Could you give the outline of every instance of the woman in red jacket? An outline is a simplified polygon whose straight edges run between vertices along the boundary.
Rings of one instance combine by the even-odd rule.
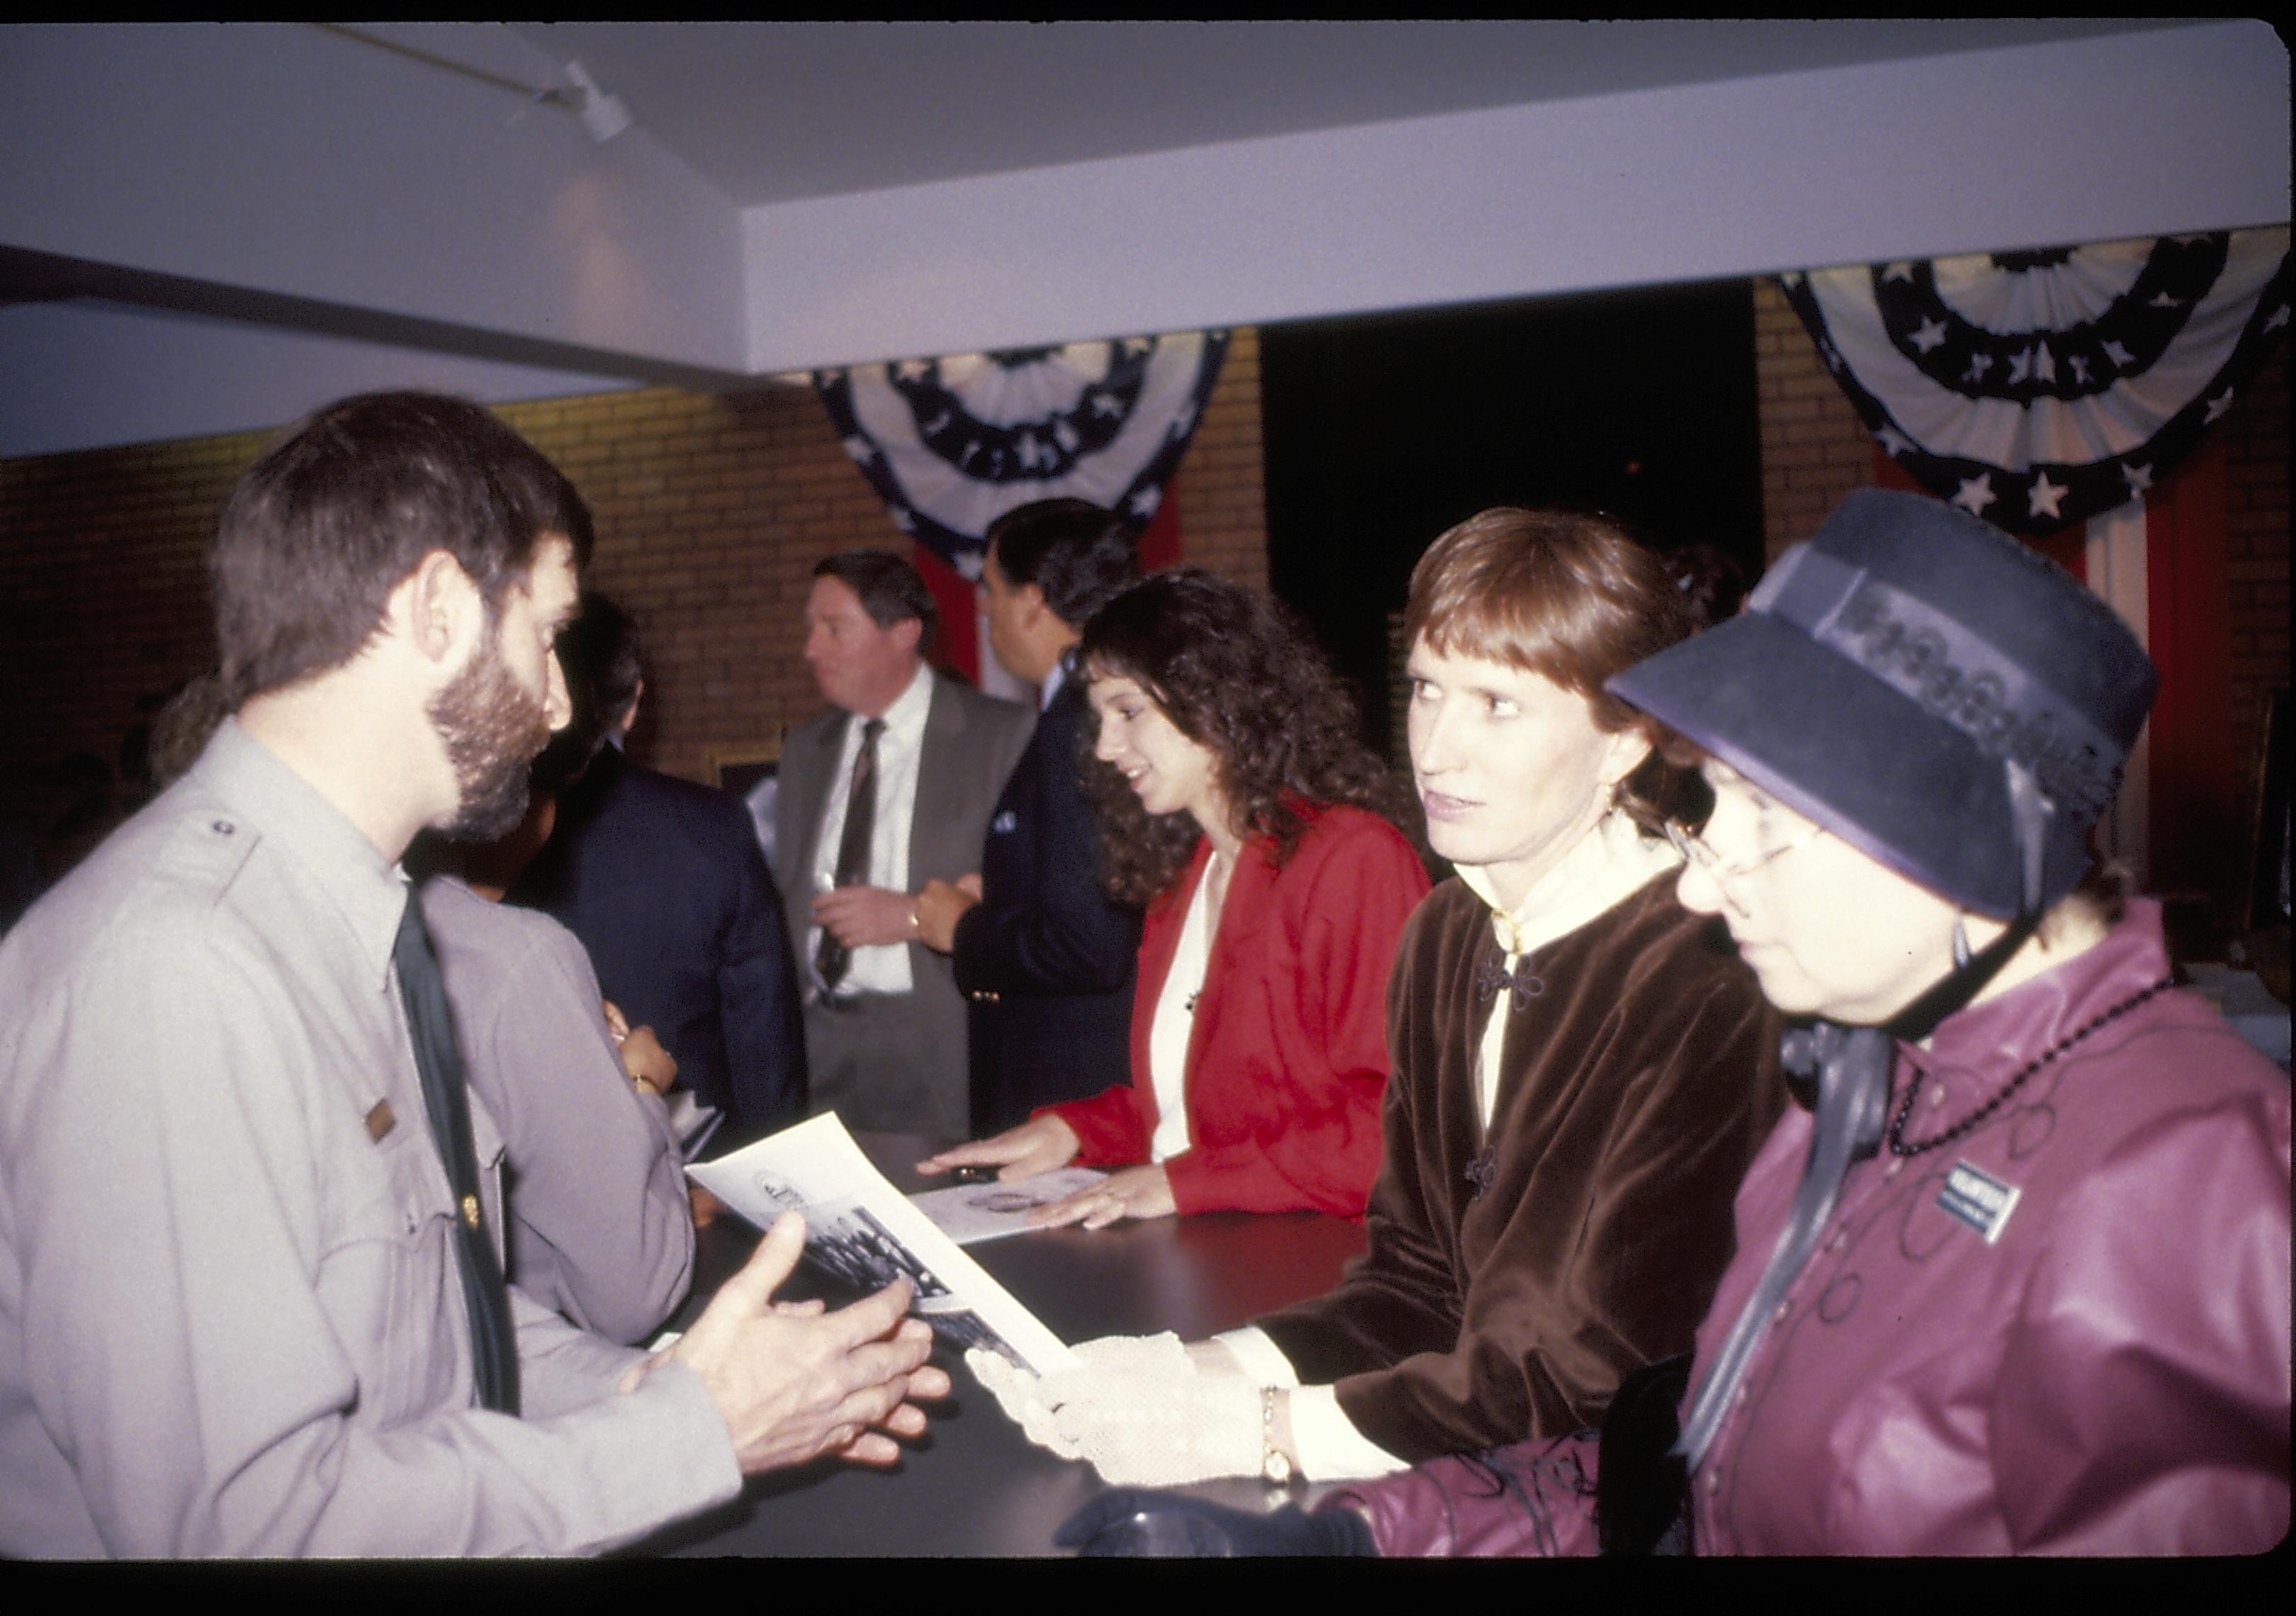
[[[1222,1210],[1361,1214],[1381,1154],[1380,1108],[1389,1069],[1383,1013],[1386,983],[1403,923],[1429,888],[1423,866],[1390,819],[1402,798],[1397,782],[1360,742],[1353,706],[1300,628],[1267,596],[1192,570],[1159,574],[1119,595],[1090,621],[1078,651],[1098,731],[1086,785],[1100,817],[1108,888],[1119,898],[1147,905],[1130,1041],[1131,1079],[1093,1097],[1042,1110],[1018,1128],[932,1157],[921,1170],[995,1165],[1009,1181],[1074,1162],[1119,1169],[1095,1187],[1043,1209],[1037,1220],[1101,1227],[1119,1219]]]

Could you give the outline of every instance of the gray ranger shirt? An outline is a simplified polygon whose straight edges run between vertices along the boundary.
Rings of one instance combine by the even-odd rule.
[[[421,901],[455,1021],[456,1038],[471,1091],[492,1116],[504,1139],[509,1190],[508,1275],[518,1289],[584,1328],[617,1342],[634,1342],[652,1333],[684,1298],[692,1276],[694,1235],[682,1158],[663,1103],[650,1091],[641,1096],[626,1073],[605,1024],[599,985],[581,941],[547,915],[481,898],[460,880],[442,874],[422,882]]]
[[[524,1417],[477,1407],[466,1319],[450,1243],[451,1194],[428,1128],[390,954],[406,885],[353,825],[235,724],[226,723],[192,772],[111,838],[0,942],[0,1553],[26,1555],[529,1554],[602,1550],[735,1495],[741,1481],[727,1433],[698,1378],[670,1364],[627,1395],[611,1388],[637,1354],[581,1332],[514,1291]],[[471,1109],[481,1162],[499,1166],[496,1123],[475,1095]],[[486,1216],[500,1239],[501,1200],[489,1172]]]

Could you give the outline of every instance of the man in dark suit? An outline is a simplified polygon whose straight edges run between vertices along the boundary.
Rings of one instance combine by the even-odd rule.
[[[651,1024],[699,1101],[724,1113],[712,1149],[745,1142],[803,1117],[807,1078],[798,992],[778,897],[742,803],[728,794],[628,763],[618,743],[634,720],[644,687],[634,623],[611,602],[587,593],[580,616],[559,643],[576,717],[538,771],[574,774],[556,792],[556,815],[546,841],[510,890],[510,899],[550,913],[583,941],[605,993],[635,1024]]]
[[[974,889],[936,880],[925,887],[917,906],[925,941],[952,956],[956,981],[970,1001],[973,1132],[985,1136],[1021,1123],[1037,1107],[1095,1094],[1127,1079],[1128,1030],[1141,920],[1103,891],[1098,825],[1079,786],[1091,720],[1082,678],[1068,661],[1086,620],[1138,575],[1133,535],[1123,522],[1087,502],[1064,498],[1022,506],[992,523],[980,591],[996,659],[1009,672],[1042,686],[1037,727],[996,806]]]
[[[974,869],[996,798],[1029,740],[1031,714],[928,669],[923,660],[937,614],[931,595],[908,562],[886,552],[853,549],[818,562],[808,600],[805,656],[832,711],[792,730],[783,746],[775,808],[776,869],[793,943],[807,974],[804,1018],[813,1110],[836,1112],[851,1128],[913,1133],[951,1141],[967,1136],[969,1112],[964,1008],[947,959],[922,945],[917,927],[918,892],[929,880],[952,881]]]

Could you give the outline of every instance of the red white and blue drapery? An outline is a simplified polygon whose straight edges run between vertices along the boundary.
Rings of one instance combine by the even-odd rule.
[[[895,524],[916,540],[918,563],[942,604],[944,623],[972,625],[971,587],[982,565],[985,530],[996,518],[1022,504],[1053,497],[1077,497],[1122,513],[1145,529],[1156,517],[1218,376],[1229,334],[1218,330],[858,365],[814,373],[815,385],[846,451],[884,501]],[[970,673],[978,667],[970,633],[959,632],[944,649],[947,660]]]
[[[2196,445],[2269,355],[2289,321],[2289,231],[2284,226],[2010,253],[1976,254],[1785,275],[1781,284],[1832,373],[1883,449],[1921,486],[2017,534],[2039,537],[2138,497]]]
[[[2161,669],[2164,686],[2106,838],[2108,848],[2161,887],[2213,885],[2217,849],[2240,841],[2243,759],[2234,757],[2227,711],[2231,674],[2226,621],[2225,464],[2222,444],[2208,435],[2274,351],[2290,320],[2290,234],[2287,226],[1890,263],[1782,275],[1785,294],[1836,381],[1876,439],[1876,481],[1931,492],[2034,542],[2087,581],[2129,620]]]

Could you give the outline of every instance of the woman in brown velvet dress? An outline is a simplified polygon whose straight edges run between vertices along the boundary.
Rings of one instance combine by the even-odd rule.
[[[1208,1343],[1086,1342],[1084,1368],[1004,1389],[1007,1402],[1114,1481],[1168,1482],[1263,1471],[1321,1478],[1376,1475],[1423,1460],[1596,1423],[1623,1376],[1687,1348],[1731,1251],[1730,1196],[1784,1100],[1771,1054],[1776,1041],[1752,976],[1673,895],[1679,859],[1659,829],[1668,794],[1693,786],[1656,758],[1641,719],[1603,690],[1603,680],[1688,633],[1691,623],[1659,560],[1603,520],[1502,509],[1475,517],[1439,537],[1414,571],[1407,619],[1412,759],[1433,847],[1459,868],[1412,917],[1388,989],[1392,1076],[1383,1109],[1384,1157],[1368,1203],[1369,1250],[1335,1291]]]

